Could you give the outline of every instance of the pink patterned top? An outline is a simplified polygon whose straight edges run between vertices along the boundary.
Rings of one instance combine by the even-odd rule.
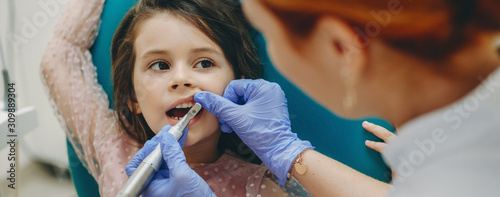
[[[89,50],[97,34],[104,0],[73,0],[68,3],[55,26],[54,35],[47,45],[41,64],[41,74],[55,112],[79,158],[90,173],[98,183],[101,196],[113,196],[117,193],[128,178],[124,170],[126,165],[142,146],[124,134],[117,121],[114,111],[108,108],[109,104],[107,96],[102,88],[97,82],[96,74]],[[268,171],[266,167],[249,163],[235,156],[226,153],[217,162],[210,164],[192,164],[198,174],[205,179],[215,193],[220,196],[278,196],[286,194],[273,181],[265,176]]]
[[[263,185],[261,180],[264,178],[269,179],[271,174],[269,170],[264,166],[249,163],[240,158],[229,153],[225,153],[216,162],[209,164],[190,164],[190,167],[196,171],[208,184],[214,193],[218,196],[256,196]]]

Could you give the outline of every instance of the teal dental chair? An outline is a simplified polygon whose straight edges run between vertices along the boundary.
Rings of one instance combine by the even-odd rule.
[[[392,179],[390,170],[384,163],[380,154],[366,147],[364,142],[368,139],[378,141],[379,139],[363,129],[361,125],[363,120],[367,120],[390,129],[390,124],[378,119],[347,120],[337,117],[308,97],[276,71],[272,65],[267,55],[264,38],[259,34],[255,32],[253,38],[265,70],[264,79],[279,83],[286,94],[288,102],[290,117],[292,124],[292,129],[302,140],[308,140],[315,146],[316,150],[378,180],[388,182]],[[90,51],[92,55],[92,60],[97,69],[98,81],[109,96],[111,109],[113,96],[112,92],[110,47],[113,34],[127,11],[135,4],[136,0],[107,0],[101,17],[102,21],[98,35]],[[71,144],[67,141],[70,170],[78,196],[83,197],[89,196],[93,197],[99,196],[98,185],[78,158]]]

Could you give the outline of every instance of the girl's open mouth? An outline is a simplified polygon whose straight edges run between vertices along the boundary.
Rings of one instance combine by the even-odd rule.
[[[174,108],[168,111],[167,112],[167,116],[171,117],[170,118],[179,120],[184,116],[185,116],[190,109],[191,107],[187,108]]]
[[[176,124],[178,121],[179,120],[187,114],[194,104],[192,103],[181,103],[183,104],[179,104],[173,108],[166,112],[167,117],[172,120],[171,124]],[[191,121],[190,124],[196,122],[197,119],[199,119],[202,109],[196,115]]]

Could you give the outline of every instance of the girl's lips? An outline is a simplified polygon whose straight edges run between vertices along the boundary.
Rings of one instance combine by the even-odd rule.
[[[203,115],[204,109],[203,109],[188,123],[188,127],[196,123],[201,117]],[[172,126],[178,123],[181,120],[174,119],[167,115],[166,115],[169,122],[171,126]]]

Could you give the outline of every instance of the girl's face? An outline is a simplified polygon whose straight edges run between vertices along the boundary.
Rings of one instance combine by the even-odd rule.
[[[194,94],[200,91],[207,91],[222,95],[227,85],[235,78],[232,67],[225,57],[221,48],[202,32],[187,22],[172,15],[166,14],[158,14],[140,23],[138,27],[134,43],[135,63],[133,74],[133,82],[138,102],[132,106],[138,108],[138,113],[142,113],[147,123],[154,133],[158,133],[166,124],[175,125],[181,117],[185,115],[188,110],[195,102],[193,98]],[[219,122],[217,117],[203,110],[199,115],[192,119],[188,126],[189,130],[185,146],[190,146],[209,138],[219,138]]]

